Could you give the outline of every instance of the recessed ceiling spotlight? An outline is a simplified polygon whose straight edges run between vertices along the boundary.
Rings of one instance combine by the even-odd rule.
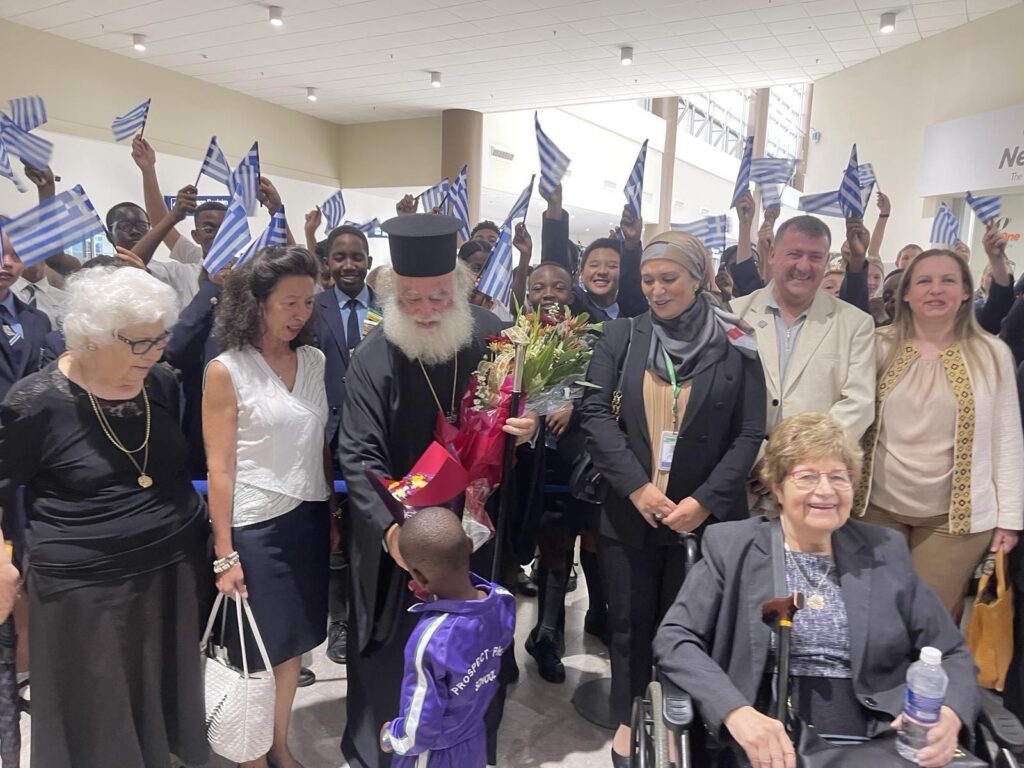
[[[630,66],[633,62],[633,48],[630,46],[622,46],[620,53],[620,61],[623,66]]]
[[[881,14],[880,23],[880,32],[883,34],[889,34],[895,31],[896,25],[896,12],[886,12]]]
[[[315,102],[318,98],[317,89],[314,87],[307,87],[306,90],[307,95],[306,98],[311,102]]]
[[[132,35],[133,46],[136,51],[142,52],[146,50],[146,42],[147,38],[144,34],[136,33]]]
[[[441,72],[432,71],[430,74],[430,83],[432,87],[437,88],[441,87]]]
[[[283,13],[283,8],[272,4],[269,8],[269,21],[272,26],[279,27],[284,26]]]

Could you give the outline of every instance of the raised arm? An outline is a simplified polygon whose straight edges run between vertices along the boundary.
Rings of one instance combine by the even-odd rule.
[[[879,190],[876,198],[879,215],[871,234],[868,250],[868,255],[873,258],[881,260],[880,253],[886,227],[891,211],[891,203],[888,197],[884,193]]]
[[[179,190],[176,196],[174,205],[170,211],[165,210],[162,216],[140,240],[134,245],[133,252],[145,265],[149,263],[161,242],[167,243],[167,233],[175,231],[175,226],[186,218],[187,213],[195,211],[197,190],[195,186],[189,185]]]
[[[549,195],[541,193],[547,202],[547,207],[542,218],[541,243],[541,261],[549,261],[559,263],[573,274],[568,248],[569,232],[569,217],[562,207],[562,188],[559,183]]]
[[[529,275],[533,244],[531,236],[523,221],[516,225],[514,234],[513,245],[519,253],[519,261],[514,273],[511,295],[513,304],[508,307],[509,311],[514,311],[515,307],[521,307],[525,304],[526,292]]]
[[[142,174],[144,201],[148,218],[152,222],[159,222],[169,213],[160,188],[155,166],[156,162],[156,153],[148,141],[139,134],[132,141],[132,157]],[[162,235],[162,240],[168,248],[173,248],[181,236],[173,226]],[[148,258],[143,260],[148,262]]]
[[[634,219],[625,205],[620,222],[620,229],[624,237],[621,250],[619,291],[617,300],[620,308],[620,317],[636,317],[646,312],[649,308],[641,287],[640,263],[643,247],[642,239],[643,227],[643,220],[639,218]]]
[[[869,246],[869,237],[861,219],[851,217],[846,220],[847,241],[850,248],[850,254],[846,270],[839,294],[839,298],[866,313],[870,314],[870,308],[867,281],[868,272],[867,259],[867,253]]]
[[[1007,235],[999,230],[994,219],[987,223],[982,242],[991,267],[992,277],[988,296],[983,307],[977,312],[977,318],[982,327],[991,334],[999,333],[1003,320],[1011,310],[1014,300],[1012,278],[1006,253]],[[954,247],[967,248],[958,240]],[[966,255],[969,261],[969,249]]]

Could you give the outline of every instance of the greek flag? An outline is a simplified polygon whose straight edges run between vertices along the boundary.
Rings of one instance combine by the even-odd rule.
[[[462,220],[462,227],[458,235],[464,240],[468,240],[470,236],[468,200],[468,166],[464,165],[460,171],[450,189],[450,214]]]
[[[521,218],[525,220],[536,176],[532,176],[529,184],[520,195],[507,216],[498,239],[493,246],[486,265],[480,275],[476,289],[481,293],[508,307],[509,303],[513,273],[512,243],[514,219]]]
[[[210,275],[214,274],[231,261],[250,242],[250,233],[241,190],[237,185],[221,225],[215,237],[203,262],[203,266]]]
[[[549,195],[561,181],[571,161],[544,132],[540,125],[538,116],[535,111],[535,124],[540,164],[540,173],[539,190],[543,196]]]
[[[986,224],[991,220],[1000,218],[1001,210],[1001,196],[974,196],[969,190],[965,196],[965,200],[982,222]]]
[[[766,210],[773,208],[781,208],[781,197],[783,186],[782,184],[759,184],[761,205]]]
[[[421,193],[420,198],[426,213],[432,213],[435,208],[440,208],[443,204],[449,189],[449,178],[444,178],[437,184]]]
[[[839,190],[829,192],[805,195],[800,197],[798,205],[799,210],[809,213],[815,213],[824,216],[831,216],[839,218],[846,218],[839,200]]]
[[[231,191],[231,169],[225,156],[217,142],[217,138],[214,134],[211,139],[200,170],[200,176],[205,175],[227,186]]]
[[[736,207],[740,198],[749,190],[749,184],[751,180],[752,166],[752,156],[754,137],[749,135],[745,141],[743,152],[741,159],[731,204],[732,209]]]
[[[862,218],[864,214],[864,202],[862,198],[862,190],[859,176],[856,143],[851,148],[850,158],[847,168],[844,173],[839,191],[839,203],[845,218],[851,217]]]
[[[283,204],[277,210],[271,218],[267,226],[260,236],[254,240],[239,258],[235,266],[242,264],[251,256],[263,248],[275,246],[285,246],[287,242],[287,226]]]
[[[16,175],[11,165],[10,158],[6,150],[6,146],[2,140],[0,140],[0,176],[11,180],[15,185],[19,192],[26,192],[27,188]]]
[[[5,222],[2,229],[11,242],[14,251],[25,266],[30,266],[64,250],[71,245],[104,232],[104,226],[81,185],[70,189],[44,201],[37,206]]]
[[[41,96],[29,96],[10,99],[9,102],[13,121],[25,131],[30,131],[48,122],[45,106]]]
[[[873,186],[876,182],[876,177],[875,172],[871,163],[859,164],[857,171],[859,181],[862,188]]]
[[[790,158],[756,158],[751,161],[750,170],[750,180],[760,185],[767,184],[788,184],[792,179],[796,171],[798,160]]]
[[[257,207],[260,182],[260,167],[258,142],[254,142],[249,151],[232,174],[230,178],[231,188],[235,191],[234,195],[240,194],[243,202],[245,212],[247,216],[254,216]]]
[[[120,142],[144,131],[150,105],[152,99],[148,99],[123,115],[115,118],[111,127],[116,142]]]
[[[359,223],[352,221],[345,221],[344,224],[358,229],[369,237],[377,236],[376,233],[380,226],[379,219],[375,217],[369,221],[364,223]]]
[[[672,230],[686,232],[701,240],[707,249],[726,249],[726,235],[728,228],[728,216],[723,214],[718,216],[707,216],[692,222],[680,224],[673,223],[669,225]]]
[[[40,136],[30,133],[22,128],[5,114],[0,113],[0,138],[5,144],[10,155],[18,157],[25,163],[36,168],[42,169],[48,167],[52,156],[53,144]]]
[[[934,244],[953,245],[958,238],[959,224],[957,219],[944,201],[939,207],[934,218],[930,238],[930,242]]]
[[[625,187],[624,192],[629,212],[634,219],[641,219],[641,212],[646,154],[649,142],[645,140],[640,150]]]
[[[326,220],[327,231],[329,232],[341,224],[346,208],[342,191],[340,188],[326,200],[321,206],[321,211]]]

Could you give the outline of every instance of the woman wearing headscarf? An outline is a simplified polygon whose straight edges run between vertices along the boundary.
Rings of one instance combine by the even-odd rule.
[[[643,251],[641,262],[642,289],[651,310],[639,317],[608,322],[590,365],[587,379],[597,387],[587,389],[579,408],[589,453],[610,487],[598,527],[598,551],[602,572],[613,576],[606,583],[611,641],[612,711],[619,724],[613,743],[612,760],[615,766],[628,766],[629,723],[632,698],[642,692],[650,677],[652,641],[659,621],[675,598],[685,576],[680,534],[701,534],[708,524],[748,516],[744,480],[754,463],[764,435],[766,393],[763,374],[749,330],[720,309],[705,289],[709,283],[707,251],[699,241],[687,233],[669,232],[657,236]]]

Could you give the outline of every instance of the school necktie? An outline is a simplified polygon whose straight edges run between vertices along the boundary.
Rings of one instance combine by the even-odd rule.
[[[35,308],[37,307],[37,295],[38,289],[36,285],[32,284],[29,284],[23,288],[23,294],[24,300],[30,307]]]
[[[361,340],[360,325],[357,309],[359,302],[355,299],[351,299],[346,302],[345,307],[349,312],[347,321],[346,334],[347,349],[351,350],[355,348]]]

